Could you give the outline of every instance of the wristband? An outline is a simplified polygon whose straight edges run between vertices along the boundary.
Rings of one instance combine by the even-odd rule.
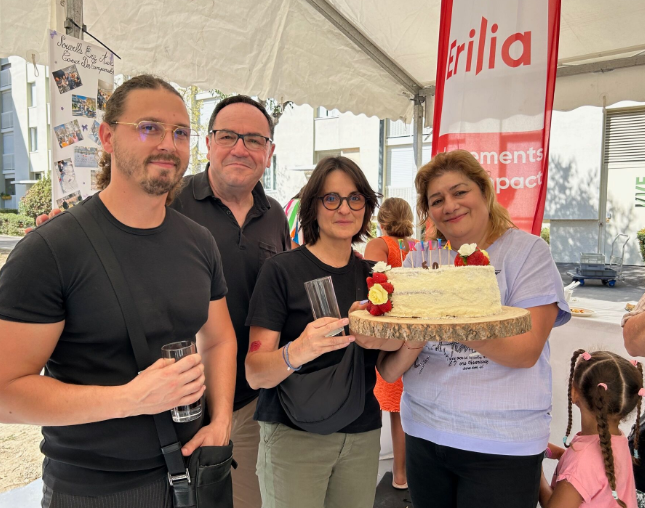
[[[288,350],[290,345],[293,341],[289,341],[283,348],[282,356],[284,361],[287,366],[288,371],[292,370],[294,371],[298,371],[302,368],[302,364],[301,366],[296,368],[290,363]]]

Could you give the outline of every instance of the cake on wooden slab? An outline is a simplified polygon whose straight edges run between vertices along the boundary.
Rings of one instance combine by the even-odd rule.
[[[409,268],[394,268],[387,272],[388,282],[394,287],[391,296],[392,309],[387,315],[394,317],[439,318],[450,317],[481,317],[494,315],[502,312],[500,291],[497,282],[494,268],[490,266],[468,266],[456,267],[448,265],[437,269]]]
[[[382,262],[375,265],[373,275],[366,280],[370,289],[368,311],[375,316],[386,314],[391,317],[411,317],[431,319],[440,318],[465,317],[469,318],[491,316],[502,312],[501,298],[494,267],[490,266],[487,252],[477,248],[476,244],[466,244],[461,247],[453,265],[444,261],[450,259],[449,252],[444,249],[429,251],[423,268],[391,268]]]

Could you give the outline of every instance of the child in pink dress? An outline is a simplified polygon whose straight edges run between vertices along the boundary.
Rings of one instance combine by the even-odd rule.
[[[644,394],[642,367],[640,363],[632,363],[617,355],[604,351],[590,353],[578,349],[572,356],[568,403],[569,420],[564,442],[566,450],[550,444],[546,454],[548,458],[560,458],[550,486],[543,474],[540,489],[540,503],[543,508],[611,507],[636,508],[636,492],[631,460],[637,460],[638,456],[632,459],[627,439],[619,430],[618,424],[637,407],[640,416],[641,401]],[[565,444],[572,427],[572,403],[579,407],[581,415],[581,432],[576,434],[569,445]]]

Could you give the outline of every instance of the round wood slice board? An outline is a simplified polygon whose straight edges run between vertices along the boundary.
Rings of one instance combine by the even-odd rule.
[[[500,338],[517,335],[531,331],[531,316],[528,310],[520,308],[503,306],[502,313],[487,317],[430,319],[381,316],[372,316],[367,310],[358,310],[349,314],[350,325],[350,332],[369,336],[407,341],[445,341],[464,342]]]

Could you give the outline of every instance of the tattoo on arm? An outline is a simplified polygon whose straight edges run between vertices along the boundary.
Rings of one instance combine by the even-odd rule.
[[[261,345],[261,341],[255,341],[251,343],[249,348],[249,352],[254,352],[260,349]]]

